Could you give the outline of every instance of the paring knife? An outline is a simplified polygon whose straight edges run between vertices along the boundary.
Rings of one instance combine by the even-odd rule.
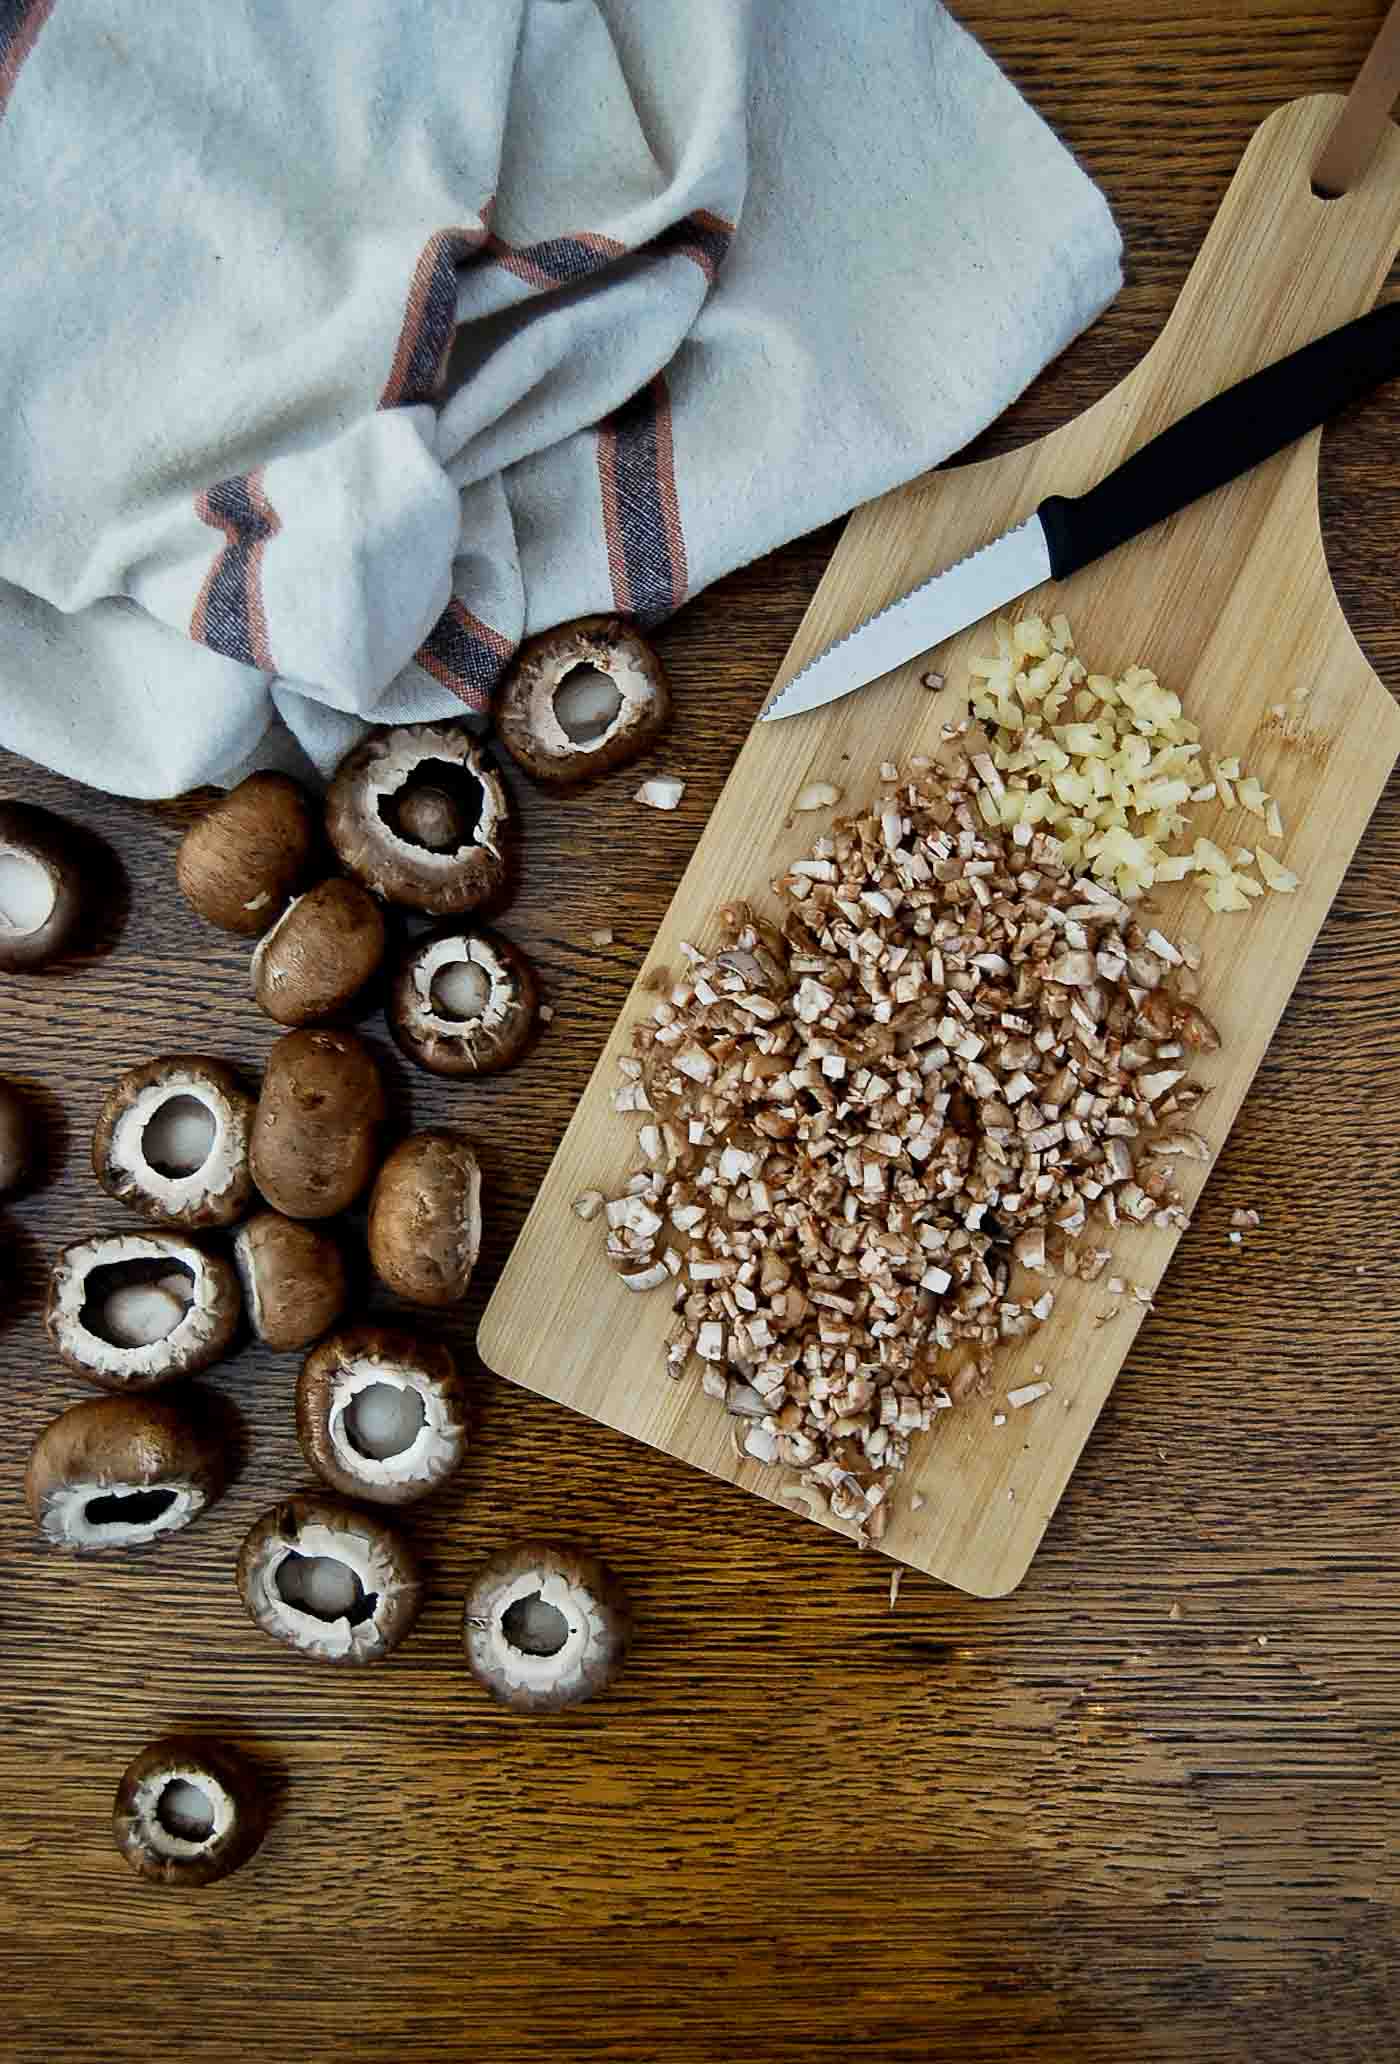
[[[1050,579],[1061,580],[1282,450],[1368,391],[1400,372],[1400,302],[1392,302],[1342,326],[1208,400],[1134,452],[1094,487],[1078,497],[1050,496],[1021,524],[904,595],[831,644],[797,673],[762,715],[767,722],[817,709],[881,677]]]

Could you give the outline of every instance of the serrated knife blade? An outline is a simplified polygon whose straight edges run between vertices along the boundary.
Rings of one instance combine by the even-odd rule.
[[[1051,495],[1020,525],[907,593],[830,645],[799,671],[762,712],[762,721],[775,721],[819,708],[890,672],[1050,579],[1061,580],[1280,451],[1378,384],[1400,373],[1400,301],[1392,301],[1326,334],[1205,401],[1131,454],[1094,486],[1077,497]]]
[[[1044,528],[1038,514],[912,590],[830,645],[792,678],[763,713],[763,721],[774,721],[827,705],[938,645],[1051,577],[1050,552]]]

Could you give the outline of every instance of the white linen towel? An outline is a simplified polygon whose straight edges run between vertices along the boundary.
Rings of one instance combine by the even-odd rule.
[[[519,637],[586,611],[620,609],[651,625],[716,576],[929,467],[968,441],[1100,310],[1119,284],[1119,240],[1104,202],[1054,136],[935,0],[272,0],[0,0],[0,743],[84,781],[133,796],[168,796],[265,756],[277,717],[325,771],[366,723],[484,712]]]

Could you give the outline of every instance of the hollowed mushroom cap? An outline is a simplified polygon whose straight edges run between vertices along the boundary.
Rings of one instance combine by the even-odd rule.
[[[221,928],[245,936],[257,936],[277,920],[305,873],[316,842],[315,814],[308,794],[288,775],[272,771],[254,773],[218,801],[187,832],[177,855],[176,872],[180,888],[197,913]]]
[[[37,967],[57,955],[70,943],[83,912],[82,870],[73,829],[55,813],[36,805],[7,801],[0,803],[0,971]]]
[[[29,1175],[33,1157],[33,1126],[28,1102],[15,1085],[0,1076],[0,1194],[19,1187]]]
[[[612,615],[583,618],[527,640],[520,648],[503,684],[496,715],[498,737],[513,759],[534,778],[556,785],[569,785],[629,762],[648,749],[664,729],[670,714],[669,684],[659,656],[626,620]],[[570,674],[579,667],[589,667],[608,677],[619,697],[617,711],[596,737],[574,738],[560,720],[555,699]]]
[[[366,1325],[339,1330],[320,1343],[305,1361],[296,1389],[297,1434],[308,1463],[329,1485],[346,1495],[389,1505],[408,1504],[433,1492],[459,1468],[468,1444],[464,1387],[449,1349],[397,1328]],[[368,1455],[355,1443],[355,1401],[377,1385],[416,1393],[423,1419],[407,1447],[383,1456]]]
[[[123,1773],[114,1804],[114,1834],[119,1851],[141,1876],[158,1884],[191,1887],[208,1885],[240,1868],[260,1846],[268,1826],[268,1792],[262,1776],[233,1748],[204,1736],[172,1734],[153,1742],[139,1752]],[[191,1786],[205,1797],[210,1823],[205,1833],[182,1832],[178,1819],[163,1806],[171,1786]]]
[[[376,731],[354,748],[337,770],[327,798],[326,823],[329,837],[345,868],[370,890],[392,903],[438,915],[462,914],[487,902],[504,885],[508,808],[504,788],[465,730],[445,724],[423,724]],[[404,804],[428,787],[434,808],[411,808],[406,822],[401,815]],[[422,837],[451,839],[441,846],[422,843]]]
[[[501,1703],[523,1711],[551,1711],[584,1701],[604,1689],[618,1672],[631,1636],[631,1614],[619,1579],[600,1559],[575,1545],[528,1541],[497,1551],[477,1572],[466,1601],[463,1630],[465,1652],[471,1672]],[[545,1641],[531,1638],[530,1618],[543,1610],[543,1618],[555,1626],[562,1619],[561,1644],[542,1654]],[[523,1630],[514,1625],[517,1613],[526,1617]]]
[[[255,1106],[232,1070],[219,1061],[196,1055],[176,1054],[159,1057],[124,1074],[105,1097],[93,1139],[92,1166],[98,1181],[109,1194],[154,1223],[194,1229],[234,1224],[246,1214],[254,1190],[248,1152]],[[163,1126],[178,1126],[180,1114],[171,1109],[178,1098],[202,1106],[213,1129],[205,1158],[186,1172],[162,1170],[160,1149],[150,1143],[152,1126],[158,1140]],[[178,1147],[177,1133],[162,1143],[171,1151]]]
[[[380,907],[361,883],[337,877],[321,883],[293,901],[254,949],[251,966],[252,989],[259,1007],[276,1022],[288,1026],[307,1025],[345,1008],[371,980],[385,953],[385,925]]]
[[[336,1662],[369,1663],[387,1654],[404,1638],[417,1616],[423,1588],[412,1549],[380,1518],[325,1494],[306,1494],[284,1500],[260,1516],[246,1536],[238,1560],[238,1586],[246,1608],[257,1625],[287,1645],[313,1657]],[[289,1559],[329,1560],[344,1565],[358,1583],[358,1598],[349,1610],[327,1618],[285,1598],[278,1578]]]
[[[452,1132],[434,1129],[416,1133],[393,1150],[379,1172],[371,1198],[368,1231],[369,1254],[375,1271],[388,1287],[411,1302],[434,1308],[459,1303],[466,1293],[481,1244],[480,1167],[470,1143]]]
[[[489,929],[444,925],[413,942],[403,955],[395,972],[386,1015],[391,1033],[406,1056],[430,1072],[453,1078],[484,1074],[508,1068],[525,1048],[535,1021],[538,991],[533,969],[523,953],[502,935]],[[475,970],[485,994],[478,1004],[468,992],[469,970]]]
[[[31,1452],[24,1485],[28,1507],[43,1536],[57,1545],[82,1552],[145,1546],[190,1524],[221,1493],[225,1473],[217,1442],[181,1413],[159,1399],[114,1396],[89,1399],[71,1407],[42,1430]]]
[[[241,1307],[237,1278],[230,1264],[172,1232],[97,1235],[64,1248],[52,1270],[45,1319],[50,1339],[65,1364],[100,1388],[122,1392],[142,1392],[210,1367],[223,1355],[235,1334]],[[131,1279],[129,1285],[93,1281],[98,1271],[117,1270]],[[113,1324],[113,1299],[124,1300],[121,1324]],[[113,1331],[147,1335],[127,1342],[107,1336]],[[128,1304],[135,1325],[126,1324]],[[149,1335],[168,1321],[168,1329]]]
[[[349,1299],[344,1257],[335,1239],[314,1225],[268,1210],[253,1216],[234,1236],[234,1261],[243,1289],[245,1305],[254,1334],[266,1345],[279,1351],[306,1347],[333,1326]]]

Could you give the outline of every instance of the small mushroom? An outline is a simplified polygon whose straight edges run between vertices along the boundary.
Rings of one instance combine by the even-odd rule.
[[[250,1160],[255,1183],[269,1205],[286,1216],[299,1219],[327,1218],[348,1207],[369,1183],[374,1171],[385,1108],[383,1084],[370,1050],[351,1032],[321,1029],[293,1031],[276,1042],[269,1054],[251,1135]]]
[[[508,809],[504,788],[465,730],[445,724],[423,724],[376,731],[350,752],[336,772],[327,798],[326,827],[332,844],[347,870],[369,889],[389,902],[437,915],[454,915],[475,909],[495,896],[504,884]]]
[[[455,1077],[497,1072],[510,1066],[525,1049],[535,1022],[538,991],[533,969],[523,953],[496,931],[445,925],[411,943],[394,973],[386,1014],[390,1032],[408,1058],[432,1073]]]
[[[327,1331],[339,1318],[349,1298],[344,1256],[333,1237],[316,1227],[270,1210],[255,1215],[233,1237],[234,1262],[242,1285],[246,1309],[254,1333],[266,1346],[279,1351],[304,1348]]]
[[[27,1507],[44,1536],[54,1543],[80,1552],[142,1547],[190,1524],[221,1493],[224,1474],[221,1451],[209,1434],[176,1409],[156,1398],[105,1396],[75,1404],[43,1429],[31,1450],[25,1481]]]
[[[269,1819],[267,1787],[260,1773],[240,1754],[224,1743],[193,1734],[170,1734],[149,1744],[126,1766],[114,1803],[114,1835],[121,1854],[142,1877],[162,1885],[201,1887],[229,1875],[248,1861],[264,1839]]]
[[[374,1270],[392,1291],[414,1303],[435,1308],[458,1303],[465,1295],[481,1244],[480,1166],[469,1142],[446,1129],[422,1131],[401,1142],[387,1158],[376,1180],[369,1211],[368,1246]]]
[[[63,1363],[98,1387],[114,1391],[145,1391],[207,1368],[225,1353],[236,1331],[241,1305],[237,1280],[230,1263],[172,1232],[101,1235],[71,1244],[60,1255],[51,1274],[46,1313],[48,1334]]]
[[[519,649],[502,688],[496,719],[501,744],[528,774],[553,785],[570,785],[636,759],[656,741],[670,717],[670,695],[667,677],[658,655],[626,620],[613,616],[593,616],[575,621],[527,640]]]
[[[288,1498],[264,1513],[247,1534],[238,1559],[238,1585],[245,1607],[260,1628],[304,1654],[335,1662],[368,1663],[385,1656],[404,1638],[417,1616],[423,1588],[412,1549],[381,1519],[325,1494],[315,1493]]]
[[[83,913],[84,893],[81,864],[74,830],[60,817],[43,807],[14,801],[0,802],[0,972],[37,967],[59,954],[70,943]]]
[[[160,1057],[125,1073],[105,1097],[93,1139],[92,1166],[98,1181],[106,1192],[152,1222],[190,1229],[233,1224],[246,1214],[253,1191],[249,1154],[255,1104],[226,1064],[202,1056],[177,1054]]]
[[[397,1328],[363,1325],[337,1331],[314,1349],[303,1366],[296,1389],[297,1434],[309,1465],[338,1492],[382,1504],[405,1505],[432,1493],[459,1468],[467,1447],[465,1394],[449,1349]]]
[[[259,1006],[273,1020],[287,1026],[302,1026],[330,1016],[348,1005],[368,983],[384,957],[386,926],[378,903],[359,882],[333,877],[294,900],[254,949],[251,966],[252,991]]]
[[[463,1634],[467,1662],[474,1676],[502,1703],[523,1711],[552,1711],[584,1701],[602,1691],[616,1676],[631,1636],[630,1612],[621,1582],[597,1557],[572,1545],[528,1541],[496,1552],[477,1572],[466,1601]]]
[[[29,1104],[15,1084],[0,1076],[0,1194],[20,1188],[30,1174],[34,1147],[33,1128]]]
[[[310,798],[296,781],[282,773],[268,771],[252,774],[222,798],[186,832],[177,856],[176,873],[180,888],[196,912],[224,930],[250,937],[259,935],[275,922],[306,873],[316,842],[315,814]]]

